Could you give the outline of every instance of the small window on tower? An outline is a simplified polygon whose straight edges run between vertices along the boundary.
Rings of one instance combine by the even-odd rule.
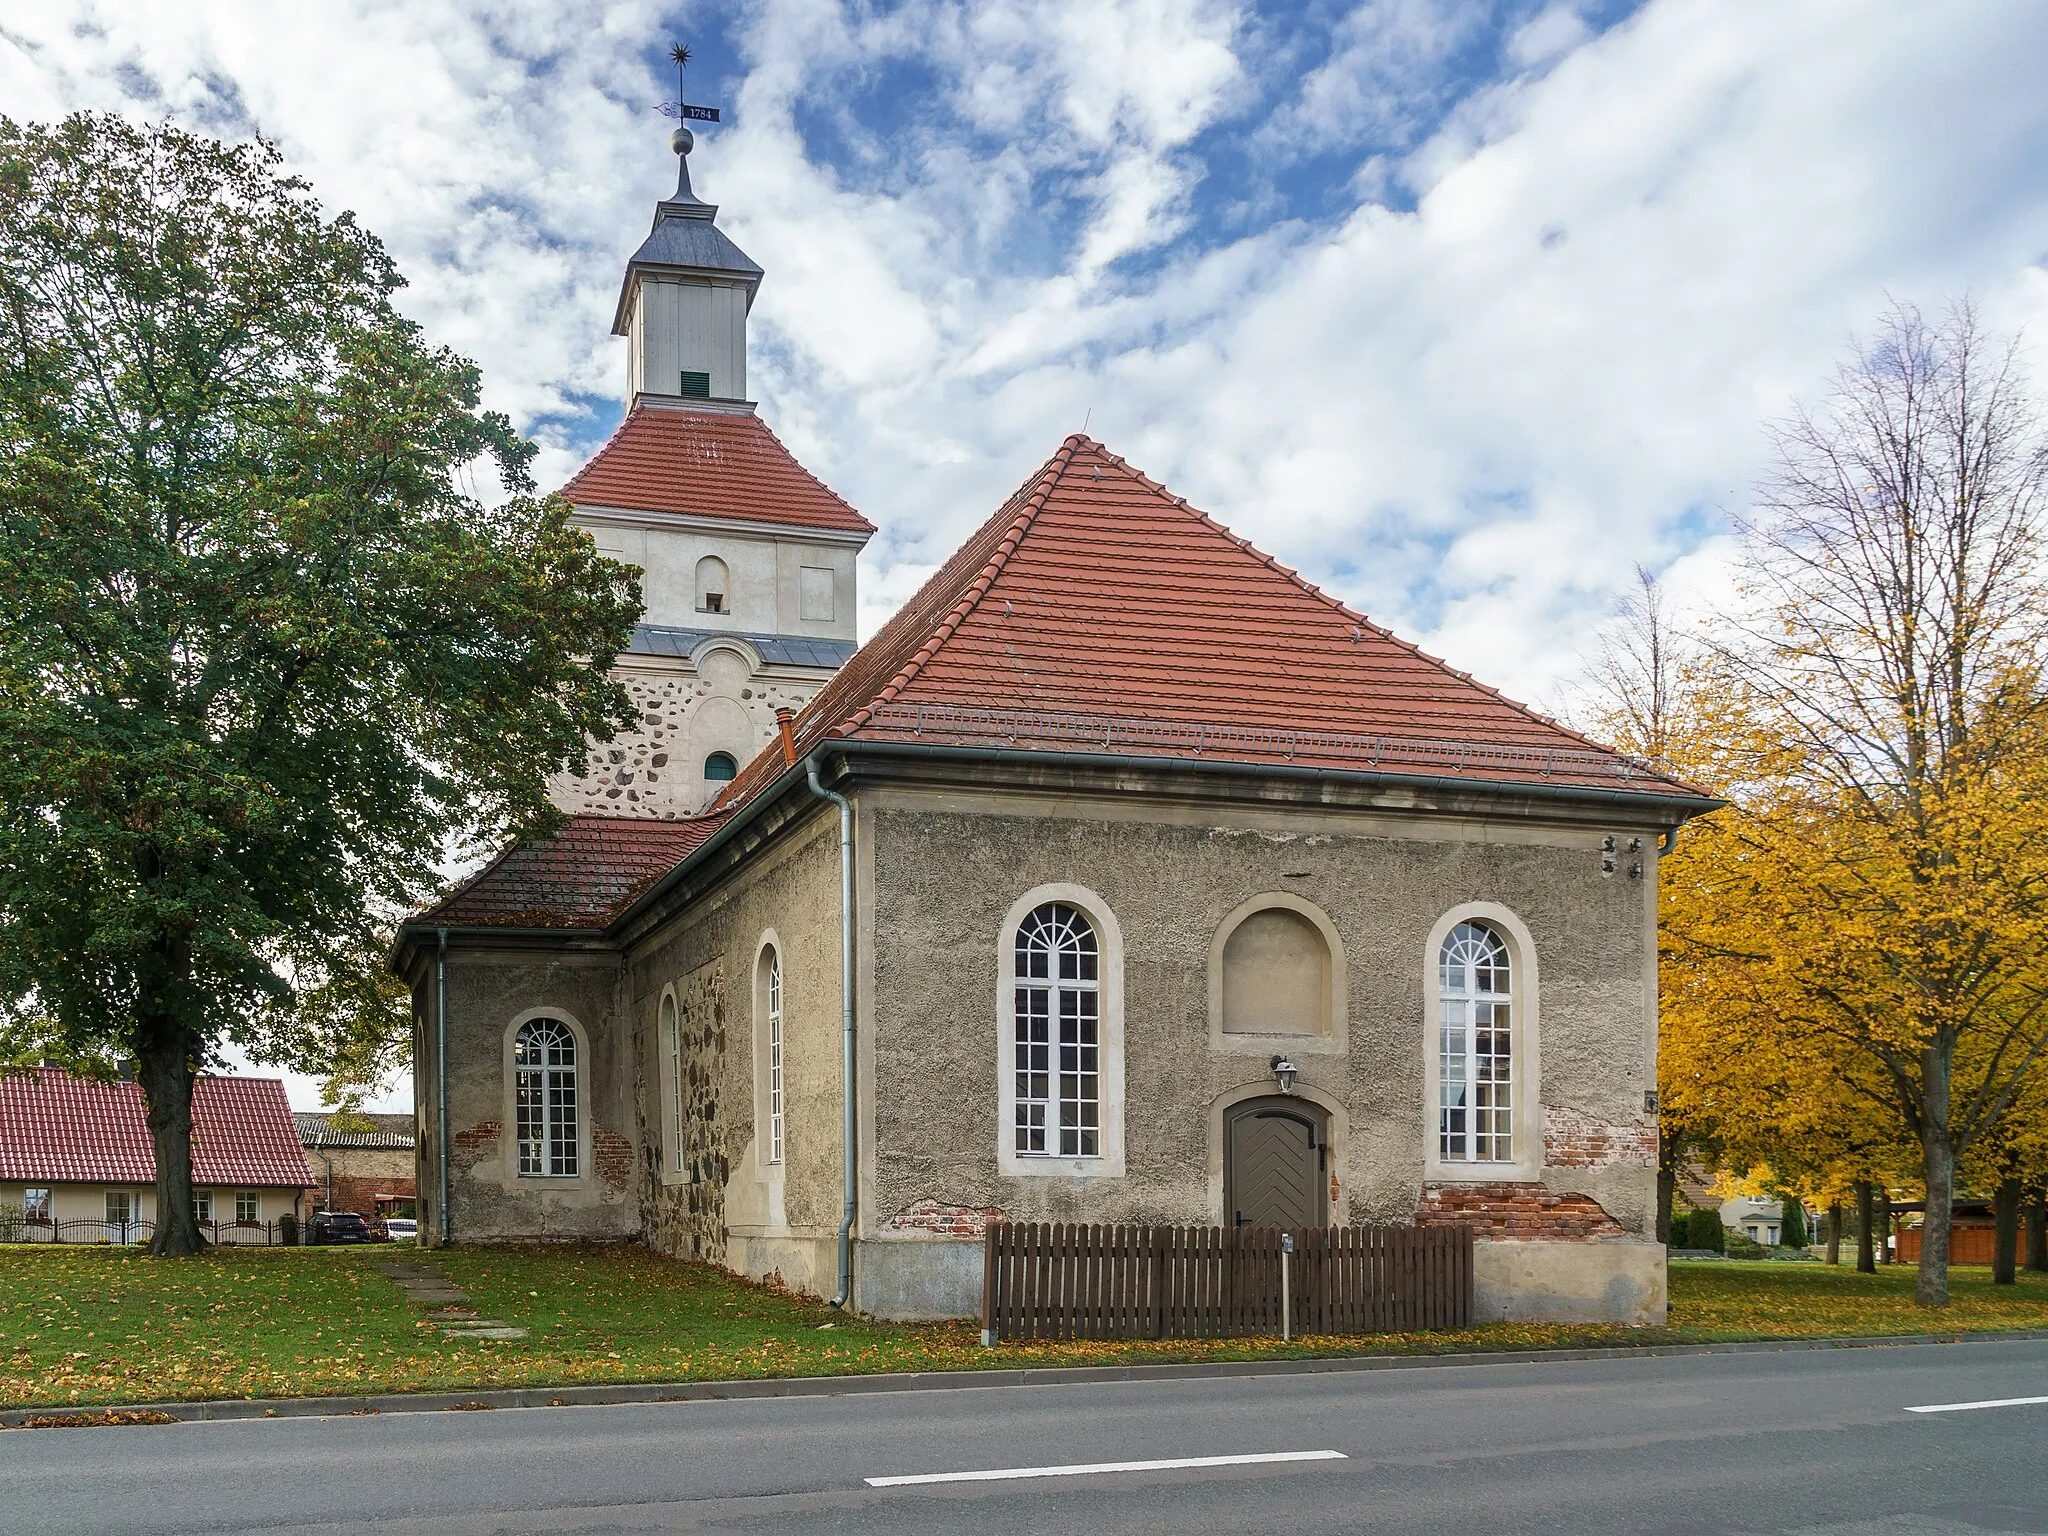
[[[680,376],[679,395],[685,398],[708,399],[710,395],[710,380],[708,372],[682,370]]]
[[[699,560],[696,569],[696,608],[699,613],[724,614],[730,612],[725,598],[729,590],[729,573],[724,562],[715,556],[706,556]]]
[[[731,755],[723,752],[715,752],[707,756],[704,763],[704,776],[707,781],[719,782],[732,780],[736,777],[737,765],[735,758]]]

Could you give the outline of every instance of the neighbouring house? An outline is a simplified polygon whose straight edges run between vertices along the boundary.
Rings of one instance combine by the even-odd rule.
[[[423,1241],[632,1239],[897,1318],[969,1315],[978,1307],[984,1226],[995,1219],[1194,1224],[1457,1223],[1475,1228],[1477,1309],[1484,1318],[1663,1320],[1664,1249],[1656,1240],[1656,897],[1660,848],[1712,799],[1513,702],[1341,605],[1091,439],[1067,441],[801,709],[780,708],[773,733],[700,812],[678,802],[563,795],[570,822],[546,840],[514,846],[400,930],[391,963],[414,989]],[[745,402],[660,397],[637,373],[626,421],[578,482],[610,482],[612,456],[630,451],[650,538],[669,514],[707,538],[721,519],[766,526],[784,472],[698,451],[670,422],[753,411]],[[725,280],[683,272],[628,285],[620,310],[633,341],[657,289]],[[696,361],[703,329],[670,321],[685,385],[716,364]],[[649,581],[679,580],[688,563],[648,561]]]
[[[74,1242],[98,1233],[111,1241],[135,1241],[154,1230],[156,1167],[140,1084],[81,1078],[54,1067],[0,1074],[0,1207],[12,1230],[18,1214],[26,1237],[46,1234]],[[265,1230],[286,1216],[302,1217],[311,1178],[281,1080],[210,1075],[198,1077],[193,1090],[192,1154],[196,1212],[209,1234],[235,1241],[236,1229]]]
[[[416,1192],[414,1116],[407,1114],[365,1114],[352,1117],[337,1129],[337,1115],[299,1112],[293,1116],[321,1209],[355,1212],[373,1220],[382,1216],[411,1214]]]
[[[1720,1211],[1725,1229],[1741,1232],[1752,1241],[1764,1246],[1780,1246],[1784,1221],[1784,1197],[1776,1195],[1736,1195],[1721,1202]],[[1802,1205],[1808,1234],[1818,1241],[1821,1231],[1819,1213]]]

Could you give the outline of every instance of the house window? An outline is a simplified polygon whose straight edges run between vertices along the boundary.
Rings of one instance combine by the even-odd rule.
[[[235,1220],[237,1224],[254,1224],[260,1220],[260,1201],[257,1191],[237,1191],[235,1197]]]
[[[730,591],[728,568],[723,560],[715,556],[704,556],[697,562],[695,580],[695,605],[698,612],[712,614],[728,614],[727,595]]]
[[[1461,922],[1446,937],[1440,955],[1441,1036],[1439,1066],[1439,1119],[1440,1159],[1447,1163],[1512,1163],[1513,1040],[1510,967],[1507,946],[1497,931],[1480,922]]]
[[[1049,902],[1034,909],[1019,926],[1015,942],[1014,1107],[1014,1149],[1019,1156],[1101,1156],[1099,947],[1094,927],[1080,910],[1063,902]]]
[[[29,1222],[46,1223],[51,1222],[51,1190],[45,1187],[29,1187],[24,1190],[23,1203],[24,1219]]]
[[[705,779],[710,782],[722,782],[734,780],[737,773],[736,759],[730,754],[722,752],[713,752],[706,757],[703,771]]]
[[[683,1133],[683,1079],[680,1046],[679,1016],[673,996],[665,996],[660,1005],[660,1045],[666,1080],[666,1100],[665,1123],[668,1147],[668,1166],[671,1172],[684,1172],[685,1157]]]
[[[579,1174],[578,1102],[576,1044],[567,1024],[552,1018],[532,1019],[520,1027],[515,1043],[516,1107],[519,1176],[576,1178]]]
[[[756,991],[759,1025],[756,1038],[760,1066],[763,1124],[761,1158],[766,1165],[778,1165],[784,1161],[785,1135],[785,1058],[783,1006],[783,979],[778,948],[772,942],[763,947],[758,963]]]
[[[708,372],[689,370],[680,370],[678,394],[684,398],[706,399],[710,398],[710,380]]]
[[[194,1190],[192,1198],[194,1220],[201,1223],[210,1223],[214,1220],[212,1191]]]
[[[137,1204],[134,1192],[123,1190],[107,1190],[104,1195],[104,1235],[109,1241],[126,1242],[133,1234],[137,1219]]]

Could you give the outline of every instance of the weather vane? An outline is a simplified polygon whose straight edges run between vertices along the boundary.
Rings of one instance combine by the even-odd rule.
[[[680,42],[672,46],[669,55],[678,68],[678,100],[658,103],[656,109],[665,115],[679,120],[718,123],[720,119],[719,109],[715,107],[694,105],[682,100],[683,90],[682,82],[683,72],[691,57],[689,48]]]

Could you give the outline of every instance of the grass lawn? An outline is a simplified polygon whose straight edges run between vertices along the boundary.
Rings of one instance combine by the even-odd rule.
[[[1347,1354],[1409,1354],[1818,1336],[2048,1328],[2048,1276],[2023,1274],[2017,1287],[1993,1287],[1987,1268],[1954,1270],[1951,1307],[1935,1316],[1911,1305],[1912,1269],[1898,1266],[1869,1277],[1812,1263],[1678,1263],[1671,1269],[1672,1318],[1665,1328],[1496,1324],[1455,1332],[1365,1337],[1110,1344],[1010,1344],[984,1351],[969,1324],[891,1325],[838,1317],[826,1308],[634,1248],[570,1249],[454,1248],[426,1257],[485,1314],[531,1330],[525,1340],[446,1339],[374,1265],[410,1248],[222,1249],[202,1258],[160,1262],[126,1249],[19,1245],[0,1248],[0,1405],[119,1402],[853,1373],[1047,1364],[1070,1365]]]

